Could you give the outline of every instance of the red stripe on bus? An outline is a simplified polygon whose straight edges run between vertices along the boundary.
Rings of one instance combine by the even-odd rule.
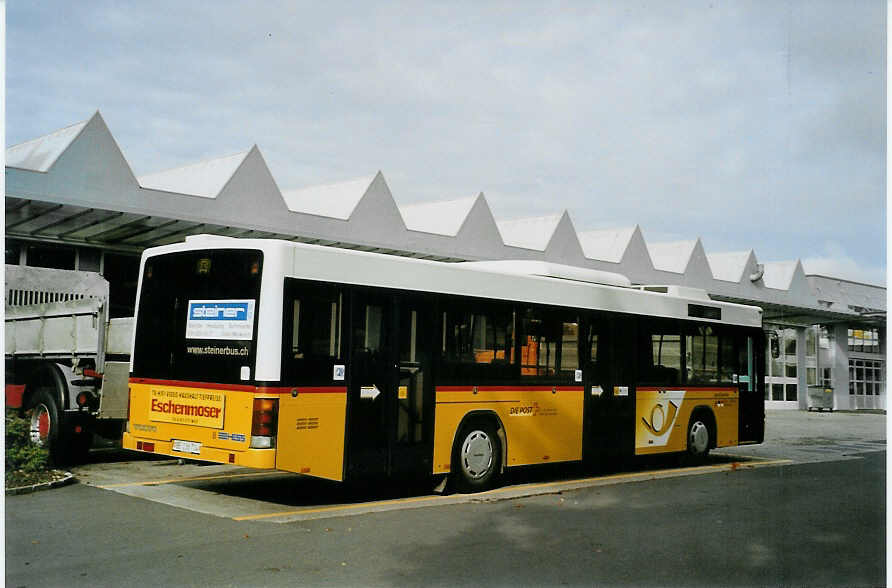
[[[663,386],[657,387],[653,386],[641,387],[636,388],[638,391],[647,392],[654,392],[683,391],[738,391],[738,388],[734,387],[727,387],[703,385],[693,386],[680,386]]]
[[[546,391],[551,392],[552,390],[563,391],[583,391],[583,387],[579,386],[554,386],[536,385],[532,386],[514,385],[494,385],[492,386],[477,386],[478,392],[505,391]],[[474,386],[471,385],[467,386],[436,386],[436,392],[468,392],[473,390]]]
[[[22,406],[22,402],[25,389],[25,385],[6,384],[6,406],[10,408],[19,408]]]
[[[249,392],[263,394],[290,394],[295,388],[300,393],[346,393],[346,387],[303,387],[299,386],[279,387],[254,386],[246,385],[200,382],[139,378],[130,378],[130,383],[141,384],[182,387]]]
[[[293,386],[291,387],[256,387],[256,393],[277,394],[290,394],[293,390],[297,390],[299,394],[347,393],[347,387],[311,387]]]
[[[159,385],[209,389],[255,392],[256,386],[216,383],[187,381],[139,378],[130,378],[130,383],[139,384]]]

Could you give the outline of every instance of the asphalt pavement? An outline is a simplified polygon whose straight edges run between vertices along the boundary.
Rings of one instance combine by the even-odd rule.
[[[11,586],[119,586],[123,584],[202,586],[326,585],[343,586],[388,585],[624,585],[647,586],[885,585],[885,571],[885,416],[835,413],[769,414],[769,436],[764,446],[739,448],[733,451],[758,450],[775,459],[785,457],[793,461],[761,468],[728,467],[699,474],[639,479],[514,498],[444,504],[278,524],[216,516],[85,484],[6,499],[6,585]]]

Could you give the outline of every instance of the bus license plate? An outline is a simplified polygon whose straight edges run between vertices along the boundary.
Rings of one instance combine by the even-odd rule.
[[[184,452],[199,455],[201,450],[201,443],[197,442],[186,441],[180,440],[173,440],[173,445],[172,447],[173,451]]]

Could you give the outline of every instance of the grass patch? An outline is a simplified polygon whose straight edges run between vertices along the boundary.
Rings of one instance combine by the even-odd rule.
[[[5,419],[5,441],[6,445],[5,462],[5,484],[7,489],[53,481],[64,476],[62,472],[50,469],[49,454],[47,450],[30,442],[30,421],[27,415],[23,418],[15,410],[7,409]]]

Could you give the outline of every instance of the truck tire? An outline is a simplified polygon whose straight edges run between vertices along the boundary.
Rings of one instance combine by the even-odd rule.
[[[25,408],[30,422],[30,442],[45,448],[49,452],[51,461],[56,462],[61,455],[62,446],[62,428],[61,415],[55,398],[51,391],[44,386],[36,390],[29,399]]]

